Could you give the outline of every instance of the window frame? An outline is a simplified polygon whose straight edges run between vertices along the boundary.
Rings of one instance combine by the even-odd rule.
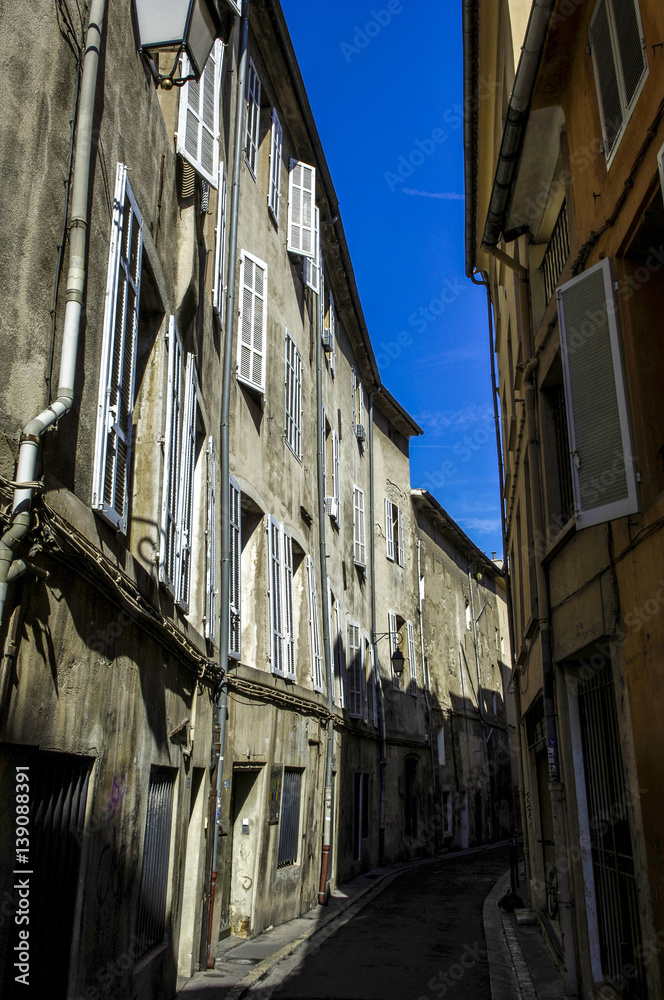
[[[268,289],[269,272],[267,263],[243,248],[240,252],[240,296],[238,326],[237,369],[236,377],[244,385],[261,395],[265,394],[266,376],[267,331]],[[263,272],[263,294],[259,295],[255,288],[246,285],[245,277],[247,260]],[[245,294],[247,290],[251,292],[252,304],[251,343],[246,343],[244,339],[245,303]],[[262,320],[260,332],[261,345],[257,347],[256,326],[255,318],[256,314],[255,299],[262,301]],[[244,349],[250,352],[250,375],[243,375],[242,353]],[[253,377],[255,353],[261,357],[261,372],[260,381],[256,381]]]
[[[348,655],[346,659],[346,670],[348,681],[348,710],[350,718],[364,719],[366,695],[365,658],[365,637],[362,631],[360,623],[352,620],[347,622],[346,631],[348,643]],[[357,646],[351,638],[351,633],[353,639],[357,637]]]
[[[281,195],[281,170],[283,146],[283,129],[276,108],[273,107],[271,117],[271,133],[269,171],[268,208],[278,230],[279,222]]]
[[[284,432],[286,444],[298,461],[302,463],[302,381],[303,369],[302,356],[290,331],[286,328],[285,339],[285,419]]]
[[[322,648],[317,596],[316,575],[315,564],[312,556],[307,556],[308,579],[309,585],[309,616],[311,645],[312,685],[314,690],[320,693],[324,693]]]
[[[289,165],[288,231],[287,238],[287,251],[298,256],[316,258],[315,236],[316,178],[316,167],[291,157]],[[307,170],[311,172],[311,185],[308,189],[305,184],[305,175]],[[296,183],[298,168],[302,173],[301,183]],[[308,213],[310,217],[309,223],[305,222]]]
[[[220,39],[216,39],[199,81],[187,81],[180,90],[178,116],[177,151],[214,189],[218,186],[220,122],[220,88],[225,46]],[[211,125],[204,121],[205,97],[205,87],[208,83],[211,60],[214,65],[212,108],[213,106],[213,121]],[[187,149],[187,116],[190,111],[198,123],[197,155]],[[208,169],[203,162],[203,145],[202,132],[204,128],[212,137],[212,166]],[[182,54],[182,72],[183,78],[191,73],[191,67],[187,55]],[[199,97],[198,109],[194,109],[189,101],[190,95],[194,88],[198,89]]]
[[[253,60],[250,56],[249,59],[245,99],[246,105],[246,117],[244,139],[244,152],[245,162],[255,182],[257,175],[258,151],[260,143],[260,119],[261,97],[262,88],[260,78]]]

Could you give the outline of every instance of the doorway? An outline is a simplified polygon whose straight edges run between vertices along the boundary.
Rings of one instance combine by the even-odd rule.
[[[253,766],[239,768],[235,766],[233,776],[232,811],[233,837],[229,916],[232,934],[249,939],[253,934],[256,871],[261,840],[260,833],[261,796],[263,768]]]

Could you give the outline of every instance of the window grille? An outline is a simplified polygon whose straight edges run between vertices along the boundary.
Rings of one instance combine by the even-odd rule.
[[[283,779],[277,866],[280,869],[296,865],[298,858],[302,771],[286,768]]]
[[[166,903],[169,867],[173,796],[175,777],[175,771],[155,768],[151,775],[148,795],[147,812],[136,936],[142,955],[164,939],[166,925]]]
[[[566,201],[563,202],[540,267],[543,276],[545,292],[545,300],[547,305],[552,297],[570,251],[569,228]]]

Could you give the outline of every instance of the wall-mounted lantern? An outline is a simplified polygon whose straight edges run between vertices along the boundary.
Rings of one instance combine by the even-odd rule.
[[[222,26],[217,5],[213,0],[133,0],[138,30],[139,46],[147,61],[156,84],[168,90],[174,85],[180,86],[189,79],[199,79]],[[175,53],[172,69],[165,76],[158,71],[154,57],[160,52],[170,52]],[[183,78],[174,76],[183,52],[187,55],[193,75]]]

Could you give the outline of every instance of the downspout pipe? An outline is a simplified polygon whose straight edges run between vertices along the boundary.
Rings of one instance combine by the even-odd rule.
[[[227,723],[228,689],[227,681],[230,621],[230,401],[234,350],[233,346],[236,315],[235,300],[240,182],[242,162],[244,107],[249,21],[249,0],[243,0],[241,19],[236,96],[235,140],[228,256],[228,282],[225,337],[224,342],[220,431],[221,521],[220,614],[219,663],[222,678],[217,694],[217,724],[219,736],[216,783],[216,804],[208,928],[207,967],[214,968],[211,944],[212,926],[219,858],[219,845],[225,745]]]
[[[318,899],[320,906],[327,903],[327,888],[331,867],[331,852],[333,832],[333,778],[335,733],[334,728],[334,695],[330,633],[330,613],[327,574],[326,523],[324,473],[324,442],[322,372],[323,368],[322,325],[322,312],[319,292],[316,297],[316,316],[315,327],[316,349],[317,435],[317,480],[320,577],[323,643],[328,702],[327,740],[324,803],[323,839]]]
[[[374,392],[369,398],[369,434],[370,484],[369,507],[371,575],[371,619],[373,660],[377,683],[377,699],[380,747],[379,774],[379,865],[383,866],[385,849],[385,809],[387,750],[385,708],[382,679],[378,657],[377,638],[376,588],[375,565],[375,481],[374,458]]]
[[[90,183],[93,124],[103,24],[107,0],[92,0],[84,53],[71,200],[69,264],[66,285],[66,301],[57,398],[25,426],[21,435],[16,474],[17,487],[14,494],[10,526],[0,541],[0,628],[2,623],[14,553],[28,532],[40,441],[45,431],[72,408],[73,402],[82,306],[86,280],[87,235],[89,214],[88,204]]]

